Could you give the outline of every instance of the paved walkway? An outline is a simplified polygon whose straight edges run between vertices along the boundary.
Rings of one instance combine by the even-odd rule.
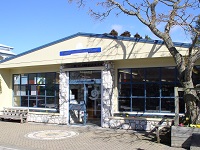
[[[173,148],[169,146],[150,141],[151,138],[143,136],[144,134],[131,131],[118,130],[108,129],[97,127],[91,125],[83,126],[77,126],[55,125],[30,123],[21,124],[17,122],[12,122],[0,121],[0,150],[176,150],[180,150],[183,148]]]

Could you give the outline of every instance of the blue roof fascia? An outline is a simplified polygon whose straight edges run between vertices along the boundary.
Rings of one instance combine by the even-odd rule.
[[[102,38],[114,39],[118,40],[131,41],[144,43],[155,44],[160,44],[160,45],[164,44],[164,41],[160,40],[150,40],[139,38],[130,37],[118,36],[114,36],[107,34],[100,34],[84,33],[79,33],[83,36],[95,37]],[[189,43],[183,43],[177,42],[173,42],[175,47],[180,47],[189,48],[191,44]]]
[[[74,38],[78,36],[94,37],[97,38],[111,39],[120,40],[129,41],[145,43],[154,44],[158,44],[163,45],[164,43],[164,41],[160,40],[148,40],[140,38],[140,39],[132,37],[117,36],[113,36],[108,34],[102,34],[86,33],[79,32],[77,33],[72,35],[55,41],[49,43],[35,48],[24,52],[19,54],[12,57],[10,57],[0,61],[0,63],[2,63],[16,58],[33,52],[50,46],[64,41],[67,40]],[[174,46],[176,47],[180,47],[189,48],[190,44],[188,43],[184,43],[174,42]]]

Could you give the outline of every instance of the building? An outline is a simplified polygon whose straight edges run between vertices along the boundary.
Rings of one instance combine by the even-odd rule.
[[[13,50],[13,47],[11,47],[4,45],[0,44],[0,60],[2,60],[9,57],[15,56],[16,55],[12,52],[10,51]]]
[[[156,121],[155,116],[164,116],[162,115],[174,116],[174,87],[180,86],[177,77],[177,73],[173,59],[162,41],[155,40],[135,39],[136,38],[96,34],[78,33],[54,42],[53,42],[1,61],[0,66],[1,91],[0,98],[0,107],[24,107],[29,109],[28,121],[64,124],[84,123],[84,118],[87,118],[87,122],[99,123],[102,127],[106,127],[122,125],[126,128],[128,117],[124,118],[124,113],[128,116],[146,116],[147,119],[131,119],[131,128],[138,129],[150,130]],[[184,55],[190,45],[182,43],[175,43],[176,47]],[[180,99],[180,112],[184,114],[184,104],[182,99]],[[196,82],[200,81],[198,75],[194,75]]]

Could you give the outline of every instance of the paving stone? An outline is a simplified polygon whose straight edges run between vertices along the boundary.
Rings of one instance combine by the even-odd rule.
[[[174,148],[163,144],[159,144],[150,140],[149,138],[145,137],[143,133],[139,133],[135,131],[119,130],[103,128],[97,126],[89,125],[84,126],[74,125],[59,125],[31,123],[27,123],[21,124],[17,122],[5,122],[7,121],[1,122],[0,120],[0,150],[108,150],[112,149],[119,150],[139,150],[137,149],[146,150],[153,150],[157,149],[168,150],[180,150],[183,148]],[[35,138],[30,138],[26,136],[31,133],[37,137],[37,136],[41,137],[39,139]],[[65,138],[55,139],[61,136],[65,136]],[[78,134],[75,136],[69,136],[74,133]],[[47,140],[41,138],[48,138],[53,137]]]

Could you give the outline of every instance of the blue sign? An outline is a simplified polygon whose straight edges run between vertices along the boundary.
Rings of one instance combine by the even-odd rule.
[[[101,52],[101,48],[100,47],[98,48],[94,48],[84,49],[74,50],[62,51],[60,52],[60,56],[65,56],[74,54],[83,53],[96,53]]]

